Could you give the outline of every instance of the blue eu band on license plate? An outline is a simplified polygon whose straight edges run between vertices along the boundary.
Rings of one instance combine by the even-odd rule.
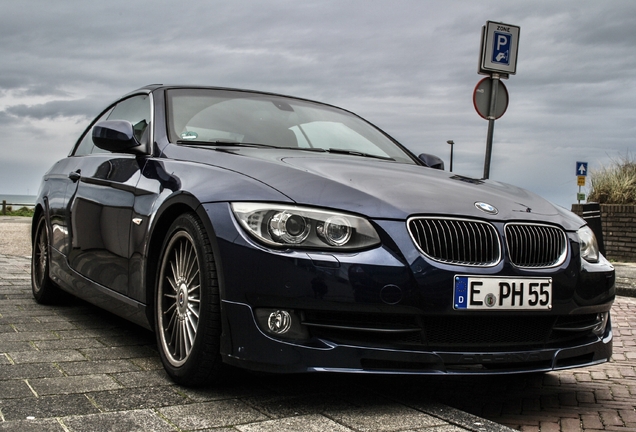
[[[490,277],[480,277],[457,275],[454,280],[454,309],[459,310],[469,309],[474,310],[484,309],[509,310],[550,310],[552,306],[552,278],[512,278]]]

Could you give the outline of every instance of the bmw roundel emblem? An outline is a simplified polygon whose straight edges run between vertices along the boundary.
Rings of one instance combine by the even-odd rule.
[[[489,214],[494,215],[498,214],[498,209],[493,206],[487,203],[481,202],[476,202],[475,205],[476,208],[484,212]]]

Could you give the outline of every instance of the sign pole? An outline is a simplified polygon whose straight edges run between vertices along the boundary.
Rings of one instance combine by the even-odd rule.
[[[506,94],[505,103],[507,108],[507,91],[500,80],[516,74],[519,35],[521,27],[499,22],[487,21],[486,25],[482,27],[480,50],[480,60],[478,70],[478,74],[490,75],[490,82],[491,86],[489,103],[487,113],[483,113],[479,109],[485,110],[477,104],[477,93],[480,89],[480,84],[476,87],[473,101],[478,113],[489,121],[488,128],[483,179],[489,179],[495,119],[503,115],[504,108],[501,113],[497,113],[499,83],[503,86]]]
[[[485,159],[484,166],[484,172],[483,179],[489,179],[493,139],[496,114],[497,97],[500,77],[496,72],[491,75],[491,91],[488,121],[488,127]]]

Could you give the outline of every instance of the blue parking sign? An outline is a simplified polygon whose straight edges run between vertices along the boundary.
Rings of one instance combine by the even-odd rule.
[[[514,75],[516,72],[520,27],[504,23],[488,21],[482,29],[482,35],[480,63],[478,72],[481,74],[490,75],[494,73],[506,74],[501,77],[506,78],[510,75]]]
[[[493,44],[492,57],[491,62],[495,64],[504,65],[508,66],[510,63],[510,52],[512,44],[512,34],[498,31],[494,32]]]

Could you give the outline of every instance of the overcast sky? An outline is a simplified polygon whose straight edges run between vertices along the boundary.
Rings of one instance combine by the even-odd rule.
[[[496,121],[490,178],[522,186],[568,208],[576,199],[575,161],[587,161],[594,170],[634,151],[636,120],[636,1],[535,0],[531,1],[315,0],[204,0],[154,1],[4,0],[0,2],[0,194],[36,194],[42,174],[56,161],[66,156],[81,132],[99,111],[121,95],[150,83],[216,85],[270,91],[319,100],[352,110],[384,129],[414,152],[438,154],[449,166],[450,148],[445,141],[455,140],[453,172],[474,177],[482,177],[488,122],[477,115],[472,104],[473,88],[484,77],[477,74],[481,27],[489,20],[521,26],[517,73],[505,81],[511,100],[506,114]]]

